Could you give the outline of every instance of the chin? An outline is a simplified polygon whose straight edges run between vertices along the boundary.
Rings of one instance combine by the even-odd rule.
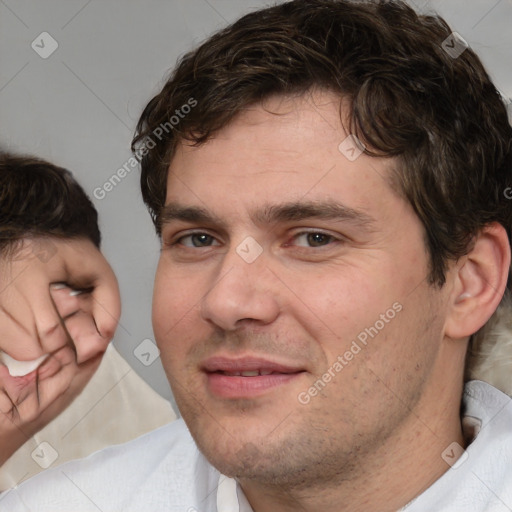
[[[221,474],[237,480],[243,484],[255,483],[270,488],[286,489],[289,491],[302,490],[308,487],[312,488],[323,485],[328,481],[348,480],[353,469],[349,463],[345,464],[342,456],[326,463],[326,457],[314,450],[302,441],[296,442],[289,440],[278,442],[267,443],[263,446],[250,442],[225,450],[220,449],[219,446],[211,446],[199,447],[208,460]]]
[[[226,476],[240,480],[250,480],[270,485],[282,480],[282,474],[289,474],[289,469],[281,467],[284,461],[274,455],[279,451],[275,448],[269,446],[259,447],[251,441],[238,443],[231,440],[232,443],[211,445],[208,443],[197,443],[201,451],[212,465],[221,473]]]
[[[220,420],[213,425],[211,416],[205,414],[201,419],[183,416],[200,451],[212,465],[223,475],[245,482],[257,482],[268,487],[277,486],[284,488],[302,488],[306,482],[314,482],[318,477],[318,468],[325,463],[325,456],[326,446],[321,446],[322,442],[312,444],[307,441],[309,437],[296,426],[292,429],[276,429],[274,424],[274,432],[267,432],[265,421],[254,423],[252,428],[248,427],[248,422],[224,422]],[[236,427],[230,430],[231,425]]]

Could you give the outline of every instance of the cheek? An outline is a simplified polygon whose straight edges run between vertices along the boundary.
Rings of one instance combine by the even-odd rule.
[[[165,256],[162,256],[158,265],[155,277],[153,296],[153,321],[157,327],[165,326],[169,329],[174,324],[179,322],[199,301],[201,297],[201,291],[198,286],[199,274],[187,270],[186,274],[179,266],[166,261]]]
[[[317,349],[324,357],[319,357],[314,367],[316,375],[332,370],[339,385],[346,385],[347,380],[357,379],[362,389],[369,387],[375,375],[380,375],[387,380],[388,373],[392,374],[401,363],[408,364],[412,347],[407,342],[410,332],[416,325],[417,320],[409,317],[411,308],[404,309],[405,300],[398,279],[383,278],[386,274],[369,272],[353,267],[342,271],[330,268],[327,276],[305,276],[301,279],[293,281],[294,293],[301,300],[295,300],[292,315],[316,342]],[[369,369],[374,372],[366,376]]]
[[[334,349],[338,343],[340,350],[347,340],[379,319],[380,313],[384,313],[393,303],[388,291],[389,287],[375,280],[375,276],[370,275],[356,268],[333,269],[328,267],[324,273],[313,275],[306,273],[300,275],[288,276],[287,283],[292,291],[293,303],[293,315],[312,336],[319,340],[326,339],[333,339]]]
[[[196,292],[192,280],[186,280],[174,276],[159,265],[156,275],[153,297],[152,316],[153,328],[157,344],[161,352],[164,362],[172,356],[172,360],[179,357],[178,351],[185,350],[188,344],[187,338],[192,333],[197,333],[198,326],[197,317],[200,294]]]
[[[394,303],[399,306],[395,308],[394,314],[383,318],[389,322],[383,324],[375,322],[374,326],[379,331],[373,336],[368,336],[367,343],[364,350],[365,364],[370,371],[384,384],[387,389],[403,401],[409,403],[419,392],[426,381],[434,366],[442,339],[442,320],[428,292],[419,287],[414,293],[407,295]]]

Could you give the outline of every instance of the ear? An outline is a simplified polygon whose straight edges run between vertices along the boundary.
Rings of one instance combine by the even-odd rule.
[[[511,250],[507,234],[503,226],[498,223],[492,223],[481,230],[475,238],[472,250],[465,256],[459,260],[453,269],[453,288],[450,298],[450,311],[445,322],[445,335],[453,339],[459,339],[472,335],[486,323],[499,305],[505,290],[509,273],[511,258]]]

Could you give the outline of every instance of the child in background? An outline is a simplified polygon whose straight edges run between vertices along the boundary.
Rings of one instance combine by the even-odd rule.
[[[152,390],[131,368],[112,347],[107,348],[116,328],[120,313],[120,302],[116,278],[107,262],[99,251],[101,239],[97,213],[91,201],[69,171],[37,158],[0,153],[0,277],[0,490],[15,485],[39,470],[75,457],[81,457],[106,445],[130,439],[175,418],[171,406]],[[90,266],[103,275],[103,287],[100,295],[92,282],[56,282],[51,285],[51,294],[56,313],[52,325],[37,325],[38,343],[34,342],[26,324],[27,312],[31,298],[20,292],[23,276],[30,276],[34,266],[48,265],[71,251],[83,251],[92,246],[96,248],[96,260],[82,259],[84,269]],[[105,353],[106,357],[86,393],[80,394],[100,365]],[[64,410],[80,395],[72,408]],[[46,431],[40,431],[51,422]],[[141,387],[145,396],[140,396]]]

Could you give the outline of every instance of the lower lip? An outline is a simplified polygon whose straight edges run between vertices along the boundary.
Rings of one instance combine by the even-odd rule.
[[[284,374],[273,374],[250,377],[236,376],[230,376],[219,373],[207,373],[209,390],[215,395],[225,398],[249,398],[261,395],[267,391],[285,384],[299,377],[303,372],[298,373]]]

